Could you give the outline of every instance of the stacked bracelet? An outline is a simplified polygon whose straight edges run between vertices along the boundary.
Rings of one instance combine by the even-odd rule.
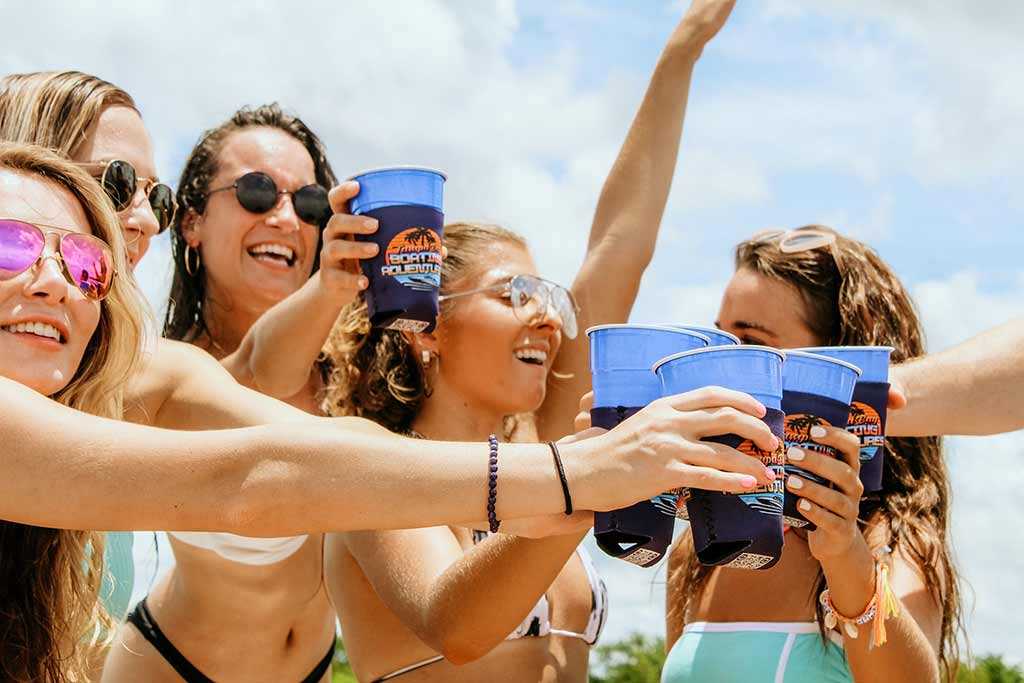
[[[846,635],[852,639],[858,638],[860,626],[872,622],[872,635],[870,647],[885,645],[886,640],[885,621],[891,616],[899,616],[900,604],[893,593],[889,581],[890,565],[881,557],[876,557],[875,570],[875,591],[865,610],[858,617],[848,618],[837,612],[831,598],[829,589],[823,590],[819,597],[824,613],[824,625],[829,629],[835,629],[840,623]]]
[[[548,441],[547,444],[551,450],[562,490],[565,504],[565,514],[568,516],[573,513],[573,503],[562,461],[556,444],[552,441]]]
[[[487,511],[490,533],[497,533],[501,523],[496,516],[496,502],[498,467],[498,443],[496,435],[492,434],[488,437],[489,449],[489,461],[488,494]]]

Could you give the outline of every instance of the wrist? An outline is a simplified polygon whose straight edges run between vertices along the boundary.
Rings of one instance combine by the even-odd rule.
[[[830,591],[833,603],[840,614],[850,616],[862,613],[875,593],[875,561],[862,536],[860,542],[854,544],[844,553],[819,560]]]
[[[594,463],[600,456],[594,445],[603,438],[599,436],[571,443],[565,443],[558,446],[567,482],[572,495],[575,509],[594,510],[600,509],[600,495],[595,489],[594,483],[600,481],[595,475]],[[557,481],[557,474],[552,471],[553,476]]]

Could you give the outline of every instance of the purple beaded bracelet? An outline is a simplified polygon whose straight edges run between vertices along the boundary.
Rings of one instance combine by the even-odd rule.
[[[488,437],[489,447],[489,462],[488,493],[487,512],[489,524],[489,529],[491,533],[497,533],[501,523],[496,516],[496,501],[498,469],[498,443],[496,435],[492,434]]]

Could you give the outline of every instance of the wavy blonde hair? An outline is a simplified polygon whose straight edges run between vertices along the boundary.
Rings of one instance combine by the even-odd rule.
[[[112,106],[124,106],[138,112],[135,102],[127,92],[113,84],[92,75],[77,71],[54,71],[13,74],[0,78],[0,139],[11,142],[19,142],[38,145],[58,152],[72,159],[85,140],[88,131],[105,108]]]
[[[44,682],[86,681],[91,657],[102,644],[100,634],[111,634],[114,626],[98,600],[103,572],[103,534],[94,532],[43,528],[0,521],[0,680]],[[99,416],[120,419],[123,411],[123,386],[138,367],[145,305],[129,269],[124,241],[118,220],[100,186],[84,171],[51,151],[33,145],[0,143],[0,168],[38,178],[67,190],[80,202],[94,235],[112,247],[115,274],[109,295],[101,302],[101,316],[78,368],[69,383],[51,398],[65,405]]]
[[[411,345],[400,332],[371,327],[365,302],[361,298],[345,309],[334,326],[324,348],[323,359],[327,361],[330,372],[322,408],[328,415],[354,415],[370,419],[394,432],[405,433],[410,431],[424,399],[429,395],[429,388],[421,361],[416,357]],[[444,226],[444,242],[449,252],[442,265],[441,294],[449,294],[451,286],[472,275],[481,267],[483,250],[493,242],[506,242],[526,247],[526,240],[517,233],[497,225],[474,222],[457,222]],[[452,308],[449,303],[441,305],[441,317],[449,316]],[[516,426],[516,421],[506,420],[507,437]]]
[[[901,362],[925,354],[924,333],[914,302],[894,272],[873,249],[826,226],[812,225],[801,228],[833,233],[836,242],[826,247],[794,253],[781,252],[777,242],[750,240],[736,246],[735,269],[745,269],[795,288],[805,303],[805,323],[823,345],[865,346],[872,345],[893,346],[892,361]],[[879,519],[884,525],[893,551],[903,551],[917,567],[942,614],[939,660],[948,680],[955,680],[959,652],[958,637],[964,633],[958,578],[949,543],[950,482],[939,437],[887,438],[883,472],[883,488],[873,510],[862,504],[861,517]],[[688,551],[684,564],[669,578],[669,620],[683,624],[689,608],[699,599],[714,569],[698,563],[689,535],[683,541]],[[820,624],[824,622],[817,596],[826,586],[820,570],[818,583],[808,591]]]

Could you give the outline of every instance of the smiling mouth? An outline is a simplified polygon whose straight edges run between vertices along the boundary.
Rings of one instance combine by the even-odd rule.
[[[536,349],[521,349],[514,352],[515,357],[522,362],[533,365],[542,366],[546,363],[548,356],[547,352]]]
[[[278,244],[266,243],[250,247],[246,252],[256,260],[288,267],[292,267],[296,261],[294,250],[289,247]]]
[[[13,334],[27,334],[42,338],[49,339],[61,344],[67,343],[58,329],[53,326],[45,323],[37,322],[29,322],[2,326],[0,329]]]

